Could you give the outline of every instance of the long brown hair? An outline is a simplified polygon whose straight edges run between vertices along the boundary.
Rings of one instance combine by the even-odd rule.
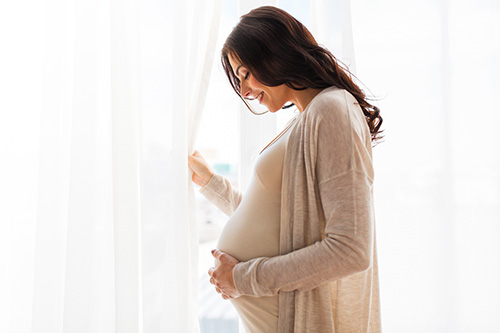
[[[381,139],[381,126],[383,121],[378,108],[370,103],[364,93],[353,80],[350,72],[339,65],[337,60],[330,51],[319,45],[305,26],[285,11],[273,6],[264,6],[255,9],[241,17],[240,21],[227,38],[222,50],[221,59],[223,67],[232,87],[249,108],[248,104],[240,94],[240,79],[234,75],[228,57],[229,53],[245,65],[258,81],[267,86],[278,86],[284,84],[293,89],[298,90],[309,88],[326,88],[332,86],[347,90],[355,97],[365,116],[374,143]]]

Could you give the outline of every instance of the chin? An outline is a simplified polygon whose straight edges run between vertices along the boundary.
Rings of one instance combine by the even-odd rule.
[[[275,113],[281,109],[282,108],[268,107],[267,107],[269,111],[269,112],[274,113]]]

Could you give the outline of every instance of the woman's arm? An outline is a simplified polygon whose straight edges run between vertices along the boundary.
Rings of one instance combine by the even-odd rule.
[[[323,210],[327,221],[325,230],[326,238],[311,245],[288,254],[270,258],[258,258],[245,262],[240,263],[228,254],[218,250],[212,253],[222,263],[216,268],[211,268],[209,272],[212,282],[221,292],[224,299],[234,298],[243,295],[259,297],[276,295],[280,291],[290,292],[294,290],[305,291],[313,289],[325,283],[364,271],[371,266],[373,254],[373,236],[372,181],[360,172],[349,172],[334,178],[323,181],[319,187]]]
[[[242,195],[239,191],[232,187],[229,181],[221,175],[215,174],[209,165],[203,157],[198,151],[195,151],[193,155],[188,155],[188,166],[193,172],[192,180],[196,184],[202,187],[200,191],[207,199],[227,215],[230,216],[238,206],[242,199]]]
[[[214,173],[212,177],[206,185],[200,189],[200,193],[201,193],[213,204],[217,207],[228,216],[232,215],[233,213],[239,205],[242,199],[242,193],[235,189],[227,179],[221,175],[216,174]]]
[[[292,215],[287,221],[299,227],[293,230],[293,237],[299,239],[309,237],[310,227],[321,228],[322,236],[314,243],[289,253],[271,258],[258,258],[237,264],[233,272],[234,284],[241,295],[262,296],[270,296],[282,291],[305,291],[368,269],[372,264],[374,240],[374,224],[372,191],[373,175],[370,134],[362,113],[352,97],[344,95],[338,95],[316,104],[316,109],[309,108],[303,133],[312,133],[299,139],[306,145],[310,155],[303,155],[315,166],[314,174],[308,174],[307,181],[292,181],[294,188],[290,188],[291,200],[287,209]],[[301,156],[294,156],[300,163],[292,166],[295,172],[305,172],[301,166]],[[310,186],[314,183],[315,190]],[[314,221],[307,220],[314,217]]]
[[[321,285],[368,269],[372,263],[373,239],[373,229],[372,190],[371,181],[358,172],[352,171],[336,178],[325,181],[320,186],[319,190],[326,221],[325,233],[326,238],[306,247],[281,256],[269,258],[259,258],[237,264],[234,269],[233,274],[234,284],[239,294],[261,297],[274,295],[281,291],[289,292],[294,290],[305,291],[310,290]]]

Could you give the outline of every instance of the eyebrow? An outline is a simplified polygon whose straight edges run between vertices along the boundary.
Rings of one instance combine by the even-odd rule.
[[[242,68],[242,65],[239,65],[236,70],[236,76],[240,75],[239,74],[239,70],[241,66]]]

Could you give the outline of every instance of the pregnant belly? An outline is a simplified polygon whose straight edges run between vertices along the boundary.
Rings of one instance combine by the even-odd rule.
[[[261,193],[258,196],[251,192],[247,191],[246,198],[244,198],[237,209],[226,223],[223,229],[217,245],[217,248],[231,255],[240,261],[247,261],[254,258],[261,257],[270,257],[279,255],[280,208],[280,198],[273,197],[269,194]]]
[[[260,192],[261,196],[247,191],[247,195],[224,227],[218,242],[217,248],[231,255],[240,261],[246,261],[259,257],[271,257],[279,255],[280,207],[280,200],[270,194]],[[270,297],[257,297],[243,296],[230,300],[238,313],[247,332],[278,332],[278,295]],[[216,261],[215,266],[219,265]]]

